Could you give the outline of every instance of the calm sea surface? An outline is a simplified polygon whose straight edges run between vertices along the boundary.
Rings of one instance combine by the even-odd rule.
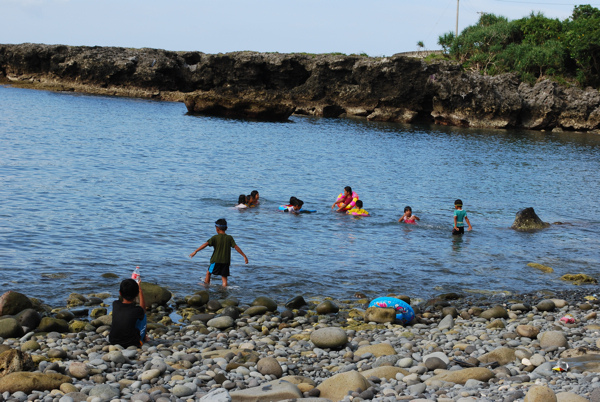
[[[559,277],[567,273],[583,273],[600,277],[600,135],[585,134],[496,131],[377,123],[355,120],[292,117],[288,123],[265,123],[187,115],[183,104],[57,93],[0,87],[0,262],[2,291],[13,289],[55,305],[64,305],[69,293],[118,292],[119,279],[103,279],[102,273],[114,273],[125,279],[138,264],[144,280],[161,284],[180,297],[199,290],[213,249],[204,249],[192,260],[188,255],[215,233],[214,220],[223,217],[229,221],[229,232],[250,259],[248,266],[234,250],[229,290],[222,292],[218,277],[209,290],[220,297],[229,293],[248,303],[257,295],[268,295],[283,303],[295,295],[349,298],[358,290],[372,297],[394,292],[422,298],[443,292],[528,291],[569,288]],[[372,217],[355,218],[330,211],[331,204],[347,184],[357,192]],[[509,228],[518,210],[532,205],[543,221],[564,223],[536,233],[517,233]],[[453,200],[461,197],[474,229],[462,237],[451,236]],[[305,207],[318,213],[293,216],[277,211],[293,195],[305,201]],[[260,190],[262,205],[247,211],[233,209],[239,194]],[[406,204],[422,219],[417,227],[396,223]],[[532,261],[553,267],[555,273],[547,274],[526,266]]]

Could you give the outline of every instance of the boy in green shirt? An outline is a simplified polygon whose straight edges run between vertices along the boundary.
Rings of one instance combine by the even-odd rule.
[[[462,210],[462,200],[458,199],[455,202],[454,221],[454,225],[452,233],[454,235],[460,234],[464,234],[464,224],[463,219],[467,223],[468,227],[468,231],[472,231],[472,227],[468,218],[466,211]]]
[[[215,222],[217,235],[215,235],[189,255],[192,259],[196,254],[197,252],[209,246],[213,247],[214,250],[210,260],[210,265],[207,271],[204,283],[206,285],[210,284],[211,275],[213,274],[222,276],[222,283],[223,287],[227,287],[227,279],[230,273],[229,270],[231,255],[231,248],[233,248],[244,257],[245,263],[248,264],[248,258],[236,244],[232,236],[226,234],[227,226],[227,221],[224,219],[220,219]]]

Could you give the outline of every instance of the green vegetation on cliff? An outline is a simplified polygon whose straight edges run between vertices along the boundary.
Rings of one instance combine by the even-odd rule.
[[[576,82],[582,86],[600,87],[600,10],[589,5],[575,6],[571,17],[563,21],[546,17],[540,13],[516,20],[510,21],[504,17],[491,14],[483,14],[477,24],[465,28],[457,37],[451,32],[440,36],[438,42],[449,57],[462,63],[466,69],[478,71],[492,75],[510,72],[517,72],[523,81],[532,83],[543,78],[551,78],[560,82]]]

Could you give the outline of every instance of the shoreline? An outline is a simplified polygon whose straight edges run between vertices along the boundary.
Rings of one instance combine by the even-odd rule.
[[[23,369],[0,379],[0,390],[5,400],[22,396],[18,392],[46,401],[71,401],[136,400],[161,402],[194,399],[198,400],[229,396],[233,401],[326,398],[321,400],[435,400],[440,401],[519,400],[531,392],[570,392],[588,400],[600,396],[600,365],[595,358],[600,327],[596,312],[599,302],[587,288],[548,294],[535,293],[493,298],[457,298],[457,294],[449,294],[414,305],[417,321],[405,326],[388,322],[364,322],[366,299],[308,301],[307,306],[297,297],[292,309],[286,309],[267,297],[259,297],[249,304],[242,304],[233,298],[223,300],[209,299],[208,293],[201,291],[184,299],[173,300],[174,310],[157,303],[148,312],[150,342],[137,349],[108,345],[107,338],[111,317],[105,308],[89,321],[73,315],[70,325],[79,322],[79,332],[63,332],[54,327],[48,332],[30,332],[13,339],[3,337],[2,352],[14,354],[11,361],[27,362],[26,353],[32,358],[32,374],[48,382],[48,390],[27,389]],[[570,363],[571,368],[563,374],[551,369],[559,357]],[[570,313],[576,322],[567,325],[559,320]],[[170,317],[175,313],[183,317],[183,322],[173,323]],[[66,314],[62,308],[54,308],[54,315]]]
[[[0,83],[30,88],[184,102],[189,113],[259,120],[286,121],[292,114],[332,118],[353,117],[374,121],[405,123],[420,123],[477,128],[600,132],[600,91],[590,88],[565,87],[548,80],[540,81],[533,86],[520,82],[514,74],[487,76],[463,70],[460,65],[447,61],[431,63],[397,54],[389,57],[374,58],[356,55],[259,53],[255,52],[238,52],[212,55],[199,52],[174,52],[157,49],[140,49],[32,44],[0,45]]]

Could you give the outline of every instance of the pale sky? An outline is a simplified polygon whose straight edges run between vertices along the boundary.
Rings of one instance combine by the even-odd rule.
[[[137,48],[147,47],[171,50],[199,51],[207,53],[221,53],[244,50],[287,53],[296,52],[319,53],[340,52],[348,54],[365,53],[371,56],[386,56],[400,52],[417,50],[416,42],[423,41],[427,49],[439,49],[437,42],[439,36],[455,29],[457,0],[374,0],[368,1],[346,0],[307,0],[294,2],[283,0],[212,0],[0,0],[0,44],[36,43],[96,46],[115,46]],[[547,17],[565,19],[571,15],[574,5],[582,3],[573,0],[460,0],[459,31],[478,20],[480,12],[493,13],[515,19],[540,11]],[[588,3],[600,8],[600,1]]]

